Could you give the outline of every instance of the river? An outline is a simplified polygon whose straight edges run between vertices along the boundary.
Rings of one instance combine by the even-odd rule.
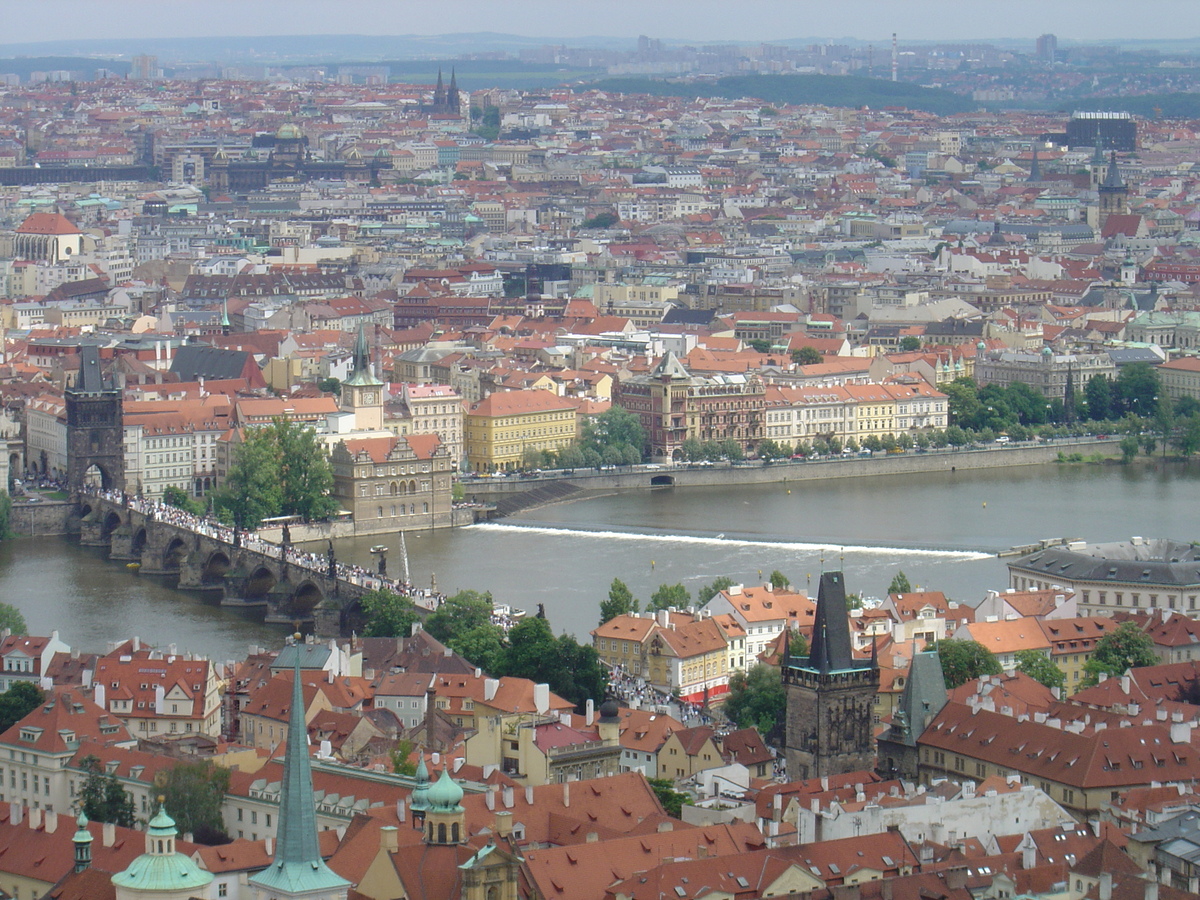
[[[1007,585],[1005,564],[995,552],[1043,538],[1069,536],[1093,541],[1122,539],[1135,535],[1198,539],[1196,505],[1200,495],[1200,465],[1135,466],[1053,465],[780,485],[671,488],[587,498],[528,511],[511,519],[454,530],[406,535],[412,581],[450,593],[467,588],[492,591],[497,602],[533,611],[542,603],[554,627],[583,637],[596,625],[597,607],[614,576],[625,580],[636,596],[646,599],[659,584],[681,582],[691,591],[721,575],[754,584],[778,568],[798,586],[814,585],[822,568],[845,568],[849,590],[880,597],[896,571],[902,568],[912,583],[969,603]],[[250,642],[278,644],[287,628],[263,625],[254,615],[220,608],[211,597],[173,590],[166,579],[138,576],[65,538],[19,540],[0,544],[0,598],[20,606],[35,634],[58,628],[66,642],[92,650],[133,634],[158,645],[206,653],[218,659],[241,658]],[[340,559],[371,567],[370,546],[387,544],[389,573],[400,574],[399,539],[374,536],[334,542]]]

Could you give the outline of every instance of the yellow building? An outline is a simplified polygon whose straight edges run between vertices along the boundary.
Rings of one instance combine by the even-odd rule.
[[[1107,616],[1069,618],[1042,618],[1038,623],[1050,644],[1049,659],[1065,674],[1064,692],[1070,694],[1080,690],[1086,674],[1084,667],[1091,657],[1099,640],[1114,631],[1120,623]]]
[[[846,385],[842,387],[848,396],[848,404],[852,404],[854,409],[852,431],[852,436],[860,442],[868,436],[882,437],[896,433],[895,417],[896,405],[895,399],[885,386],[872,384]]]
[[[525,455],[528,450],[557,451],[565,448],[575,441],[577,434],[577,402],[545,390],[522,390],[493,393],[470,408],[465,417],[466,453],[470,469],[477,472],[489,472],[520,469]]]

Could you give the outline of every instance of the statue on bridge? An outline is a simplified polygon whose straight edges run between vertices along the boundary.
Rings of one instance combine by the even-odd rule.
[[[328,544],[327,555],[327,571],[328,577],[336,581],[337,577],[336,558],[332,540],[330,539]]]

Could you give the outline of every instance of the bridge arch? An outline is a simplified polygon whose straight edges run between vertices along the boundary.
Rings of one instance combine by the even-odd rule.
[[[187,547],[182,537],[176,536],[171,540],[163,554],[163,570],[178,571],[186,558],[188,553]]]
[[[103,522],[103,534],[106,540],[122,525],[122,519],[119,513],[114,510],[110,510],[105,516]]]
[[[246,600],[265,600],[278,583],[276,575],[268,566],[259,565],[250,575],[245,582],[244,592]]]
[[[201,571],[201,583],[207,585],[222,584],[226,573],[231,569],[231,561],[225,552],[218,550],[209,555]]]
[[[148,538],[146,526],[140,526],[134,533],[131,543],[131,552],[136,558],[141,556],[147,544]]]
[[[653,486],[670,486],[675,484],[674,476],[670,475],[656,475],[651,478],[650,484]]]
[[[301,616],[308,616],[324,599],[324,595],[320,587],[310,580],[306,580],[298,586],[293,597],[292,605],[295,612]]]

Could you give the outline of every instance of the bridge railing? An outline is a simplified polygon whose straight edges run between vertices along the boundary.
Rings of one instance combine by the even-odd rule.
[[[206,517],[201,517],[161,502],[113,490],[103,490],[92,487],[83,492],[85,497],[98,497],[110,503],[144,515],[149,521],[169,525],[251,553],[256,553],[270,560],[308,570],[318,577],[369,590],[384,589],[409,597],[419,606],[431,610],[436,609],[444,598],[443,594],[417,588],[410,583],[373,572],[361,566],[337,561],[331,553],[321,554],[297,548],[289,543],[278,544],[268,541],[253,531],[238,529]]]

